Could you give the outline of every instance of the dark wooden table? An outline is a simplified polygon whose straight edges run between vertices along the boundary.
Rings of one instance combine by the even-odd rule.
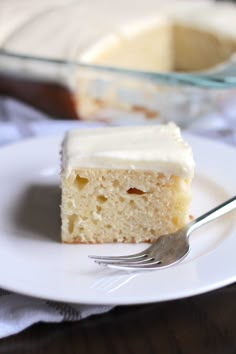
[[[115,308],[107,314],[94,316],[84,320],[72,323],[50,324],[38,324],[17,335],[0,340],[0,354],[7,354],[70,354],[74,353],[85,354],[180,354],[236,354],[236,284],[215,291],[186,299],[147,305],[120,307]]]

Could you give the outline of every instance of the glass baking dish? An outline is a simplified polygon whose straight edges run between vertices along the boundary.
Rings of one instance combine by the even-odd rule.
[[[8,36],[8,41],[3,42],[0,52],[0,94],[14,97],[39,109],[56,118],[73,118],[88,121],[100,121],[112,124],[153,124],[159,122],[173,121],[184,127],[212,112],[221,112],[228,103],[235,100],[236,92],[234,85],[224,85],[220,82],[208,80],[205,75],[220,63],[226,61],[236,50],[236,41],[217,42],[211,50],[213,54],[223,48],[227,53],[222,56],[212,55],[212,59],[205,66],[184,68],[180,66],[169,70],[163,67],[164,59],[158,68],[137,66],[136,60],[130,59],[124,61],[128,66],[113,60],[101,61],[101,53],[106,53],[107,48],[112,48],[111,42],[113,33],[117,33],[123,25],[122,35],[118,37],[126,39],[127,23],[129,24],[129,46],[125,49],[127,55],[130,45],[135,52],[135,44],[141,33],[142,38],[144,31],[161,22],[158,31],[170,25],[166,19],[151,19],[147,16],[158,9],[163,11],[164,6],[152,0],[138,4],[132,0],[128,4],[122,1],[114,8],[107,0],[97,2],[98,7],[91,1],[78,5],[73,2],[51,1],[57,6],[41,13],[32,20],[27,22],[17,31]],[[203,1],[178,1],[178,14],[198,12],[202,16],[204,10],[212,6],[213,2]],[[66,14],[69,18],[67,31],[62,28]],[[175,26],[180,34],[183,29],[176,21]],[[188,23],[188,31],[196,37],[194,30]],[[97,24],[97,30],[91,29],[92,22]],[[107,9],[113,16],[103,16]],[[169,37],[169,30],[159,38]],[[136,51],[133,58],[139,58],[140,52]],[[164,8],[173,14],[170,5]],[[89,14],[85,22],[80,19]],[[226,12],[228,5],[221,5]],[[80,39],[76,34],[76,30],[80,31]],[[63,51],[60,47],[60,38],[63,45]],[[68,44],[68,36],[73,39]],[[119,50],[117,56],[122,60]],[[26,12],[21,13],[20,20]],[[200,34],[200,42],[204,41]],[[144,62],[150,64],[151,59]],[[79,15],[80,21],[75,22]],[[49,29],[44,33],[44,27]],[[43,47],[45,40],[48,44]],[[24,41],[18,39],[24,37]],[[227,43],[226,47],[221,44]]]

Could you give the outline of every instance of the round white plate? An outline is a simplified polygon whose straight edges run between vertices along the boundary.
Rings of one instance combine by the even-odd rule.
[[[236,236],[235,211],[197,230],[191,237],[191,252],[182,263],[165,269],[140,273],[129,273],[111,270],[98,266],[88,258],[88,254],[122,254],[135,252],[147,246],[142,244],[136,245],[115,244],[111,245],[66,245],[60,243],[60,218],[59,214],[60,196],[59,178],[60,162],[59,154],[61,138],[41,138],[28,140],[0,149],[0,229],[0,287],[29,295],[67,302],[94,304],[137,304],[181,298],[209,291],[234,282],[236,278]],[[193,200],[191,213],[196,217],[229,198],[235,194],[236,168],[235,170],[236,152],[234,148],[203,139],[187,135],[186,138],[192,146],[196,164],[196,172],[193,184]]]

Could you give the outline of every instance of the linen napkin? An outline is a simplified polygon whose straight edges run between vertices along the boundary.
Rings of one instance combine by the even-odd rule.
[[[100,314],[108,311],[113,307],[107,306],[77,305],[44,300],[26,296],[0,289],[0,338],[16,334],[35,323],[40,322],[51,322],[74,321],[80,320],[92,315]],[[97,123],[87,123],[75,121],[53,121],[39,112],[25,105],[10,99],[0,99],[0,145],[11,143],[27,137],[51,135],[57,135],[62,134],[69,129],[76,127],[100,126],[105,124]],[[187,130],[193,133],[226,142],[227,143],[236,145],[236,106],[228,105],[221,114],[214,114],[203,117],[191,125]]]
[[[29,137],[51,135],[57,135],[62,134],[69,129],[75,128],[80,128],[100,126],[104,126],[105,123],[71,121],[67,120],[50,120],[48,117],[26,105],[10,99],[0,99],[0,145],[9,143]],[[221,113],[213,113],[199,118],[188,127],[185,131],[212,139],[216,139],[222,142],[234,145],[236,145],[236,102],[231,101],[223,107]]]

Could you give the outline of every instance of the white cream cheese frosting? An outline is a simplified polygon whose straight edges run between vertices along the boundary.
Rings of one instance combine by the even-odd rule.
[[[80,168],[128,169],[132,169],[151,170],[166,174],[180,176],[186,178],[192,178],[194,170],[194,162],[191,148],[183,139],[179,128],[173,122],[166,125],[117,127],[112,127],[89,129],[81,129],[69,131],[65,137],[62,146],[62,174],[68,176],[72,170]]]

